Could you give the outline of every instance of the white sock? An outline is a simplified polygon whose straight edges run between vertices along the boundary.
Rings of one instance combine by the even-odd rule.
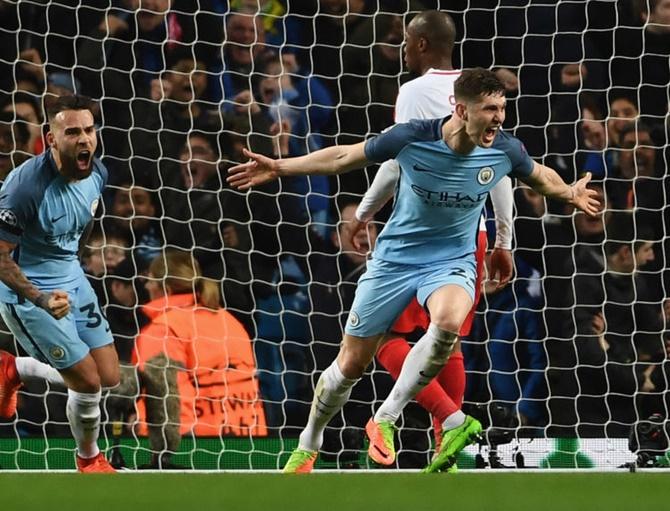
[[[349,399],[352,388],[360,379],[350,379],[343,376],[336,359],[322,374],[317,383],[307,425],[299,437],[298,447],[303,450],[318,451],[322,445],[324,431],[327,424]]]
[[[100,407],[101,391],[94,393],[81,393],[68,389],[68,399],[66,409],[68,419],[74,438],[76,442],[78,455],[82,458],[91,458],[95,456],[100,452],[97,443],[100,426]]]
[[[65,385],[63,378],[57,370],[49,365],[41,362],[31,357],[16,357],[15,360],[17,372],[21,380],[24,381],[32,379],[40,379],[45,380],[51,384],[61,385]]]
[[[377,411],[374,418],[375,422],[388,421],[395,423],[406,405],[437,375],[446,362],[457,338],[457,334],[444,331],[435,325],[431,323],[426,332],[412,348],[404,362],[399,376],[389,395]]]
[[[464,413],[460,409],[447,417],[442,424],[443,431],[447,431],[455,428],[463,424],[466,417]]]

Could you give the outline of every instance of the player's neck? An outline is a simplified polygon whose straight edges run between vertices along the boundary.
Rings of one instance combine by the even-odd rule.
[[[423,75],[431,69],[446,71],[453,70],[453,66],[450,58],[438,57],[433,58],[428,58],[424,61],[422,63],[420,67],[421,71],[421,75]]]
[[[51,156],[54,162],[56,168],[58,172],[62,174],[62,162],[60,157],[57,151],[52,148],[47,149],[51,152]]]
[[[465,123],[455,115],[444,124],[442,129],[443,139],[450,149],[459,154],[468,154],[475,149],[477,145],[467,133]]]

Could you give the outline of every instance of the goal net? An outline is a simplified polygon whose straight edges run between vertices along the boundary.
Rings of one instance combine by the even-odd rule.
[[[244,160],[243,147],[268,156],[299,156],[329,145],[360,142],[392,124],[398,87],[412,77],[403,62],[404,29],[414,14],[427,9],[445,9],[457,24],[454,68],[484,67],[494,70],[508,90],[505,127],[523,141],[530,156],[572,183],[588,170],[604,205],[603,213],[592,219],[515,182],[514,281],[497,293],[486,282],[471,334],[461,340],[467,374],[463,410],[483,421],[488,435],[460,456],[459,466],[613,467],[635,460],[627,439],[637,424],[638,447],[654,456],[665,452],[668,411],[666,251],[670,21],[665,0],[566,2],[479,1],[115,0],[0,1],[0,170],[3,178],[29,157],[45,150],[45,104],[52,95],[80,93],[95,99],[99,156],[109,170],[109,182],[81,260],[109,322],[122,364],[122,383],[105,397],[101,443],[115,462],[132,468],[273,469],[282,467],[307,419],[316,379],[336,356],[353,295],[367,258],[353,249],[343,230],[375,175],[377,166],[335,177],[289,177],[240,193],[225,182],[227,167]],[[30,380],[20,390],[17,416],[0,420],[0,469],[72,468],[72,442],[65,413],[66,389]],[[363,427],[392,388],[393,380],[375,360],[342,411],[329,425],[317,468],[368,468]],[[434,443],[431,417],[415,403],[409,404],[397,426],[398,468],[420,468],[429,461]],[[191,301],[206,288],[220,296],[222,327],[207,332]],[[371,244],[391,212],[391,203],[378,214],[367,239]],[[179,330],[156,335],[156,321],[181,321]],[[22,355],[22,349],[4,328],[2,349]],[[495,239],[495,223],[487,206],[490,249]],[[165,254],[190,254],[181,266]],[[163,319],[180,306],[188,317]]]

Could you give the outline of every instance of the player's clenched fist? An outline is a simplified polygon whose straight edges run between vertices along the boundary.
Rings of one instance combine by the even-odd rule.
[[[44,292],[39,295],[34,304],[45,310],[56,319],[60,319],[68,315],[70,311],[70,303],[68,294],[62,290],[56,290],[49,293]]]

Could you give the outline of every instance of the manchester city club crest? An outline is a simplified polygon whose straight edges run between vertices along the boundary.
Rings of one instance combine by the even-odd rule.
[[[92,215],[95,216],[96,211],[98,207],[99,201],[100,200],[96,198],[91,204],[91,208],[90,210]]]
[[[493,180],[495,173],[493,168],[488,166],[480,169],[477,178],[478,182],[482,185],[485,185],[489,183]]]
[[[349,324],[353,327],[354,327],[358,326],[360,319],[359,321],[359,316],[354,312],[350,312],[348,320]]]
[[[50,353],[51,357],[55,360],[59,360],[63,358],[65,356],[65,352],[63,348],[56,346],[50,348]]]

